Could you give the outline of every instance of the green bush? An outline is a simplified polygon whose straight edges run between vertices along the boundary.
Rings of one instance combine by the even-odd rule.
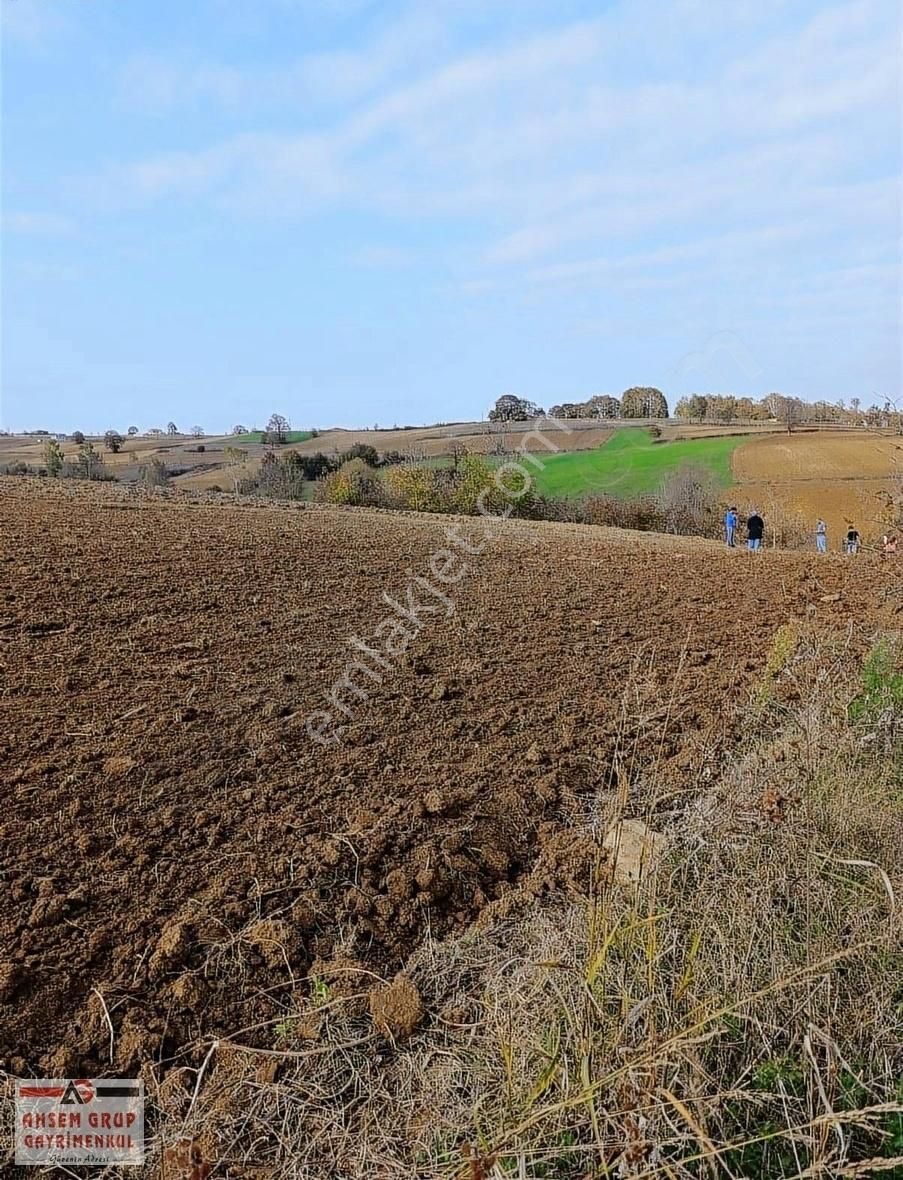
[[[862,690],[851,702],[849,712],[851,721],[874,723],[884,719],[893,723],[900,720],[903,715],[903,653],[899,642],[885,636],[873,646],[865,659],[860,678]]]
[[[361,458],[355,458],[343,463],[339,469],[327,475],[318,485],[317,498],[324,502],[345,505],[381,505],[383,500],[381,485],[372,467]]]

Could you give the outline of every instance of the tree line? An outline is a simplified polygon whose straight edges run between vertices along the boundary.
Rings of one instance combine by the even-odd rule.
[[[668,418],[669,410],[667,401],[663,393],[655,387],[631,387],[623,392],[619,398],[609,395],[596,395],[583,402],[567,402],[549,407],[548,416],[557,419],[575,419],[579,418],[608,420],[627,419]],[[542,407],[531,401],[512,394],[505,394],[498,398],[488,415],[489,420],[493,422],[526,421],[545,416],[546,412]]]
[[[683,397],[676,403],[674,417],[693,422],[768,421],[776,420],[789,426],[804,422],[827,423],[901,429],[901,412],[886,398],[881,405],[876,403],[866,408],[858,397],[832,403],[822,400],[807,404],[798,398],[773,392],[758,400],[734,395],[698,394]]]
[[[809,404],[798,397],[772,392],[758,399],[730,394],[696,394],[681,396],[674,408],[674,417],[687,422],[752,422],[779,421],[790,428],[797,423],[808,422],[888,428],[903,430],[903,413],[887,399],[866,407],[858,396],[832,403],[822,400]],[[638,419],[664,419],[669,417],[669,406],[664,394],[655,387],[630,387],[619,396],[595,395],[584,401],[559,403],[549,407],[548,417],[558,419],[592,419],[606,421]],[[537,403],[513,394],[505,394],[498,398],[488,415],[489,421],[497,423],[527,421],[546,416],[546,411]]]

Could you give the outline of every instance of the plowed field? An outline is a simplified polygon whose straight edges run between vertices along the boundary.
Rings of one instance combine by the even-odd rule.
[[[0,730],[0,1056],[3,1067],[24,1076],[83,1076],[190,1057],[201,1036],[239,1033],[250,1043],[272,1044],[272,1027],[311,968],[342,953],[384,975],[425,938],[465,927],[490,900],[503,897],[568,830],[600,790],[652,790],[662,826],[676,799],[692,797],[731,743],[753,723],[745,710],[779,624],[795,616],[859,636],[896,609],[890,565],[865,555],[854,561],[780,553],[727,553],[712,543],[546,524],[486,522],[324,508],[258,507],[29,480],[0,480],[3,595],[0,624],[4,724]],[[342,741],[321,746],[308,733],[313,711],[347,721]],[[415,613],[404,652],[386,655],[385,620],[401,621],[404,608]],[[438,588],[435,553],[457,553],[458,579],[438,596],[414,578]],[[356,654],[371,668],[330,702],[327,694]],[[348,646],[354,635],[381,659]]]
[[[735,497],[743,511],[754,506],[772,518],[776,511],[796,515],[808,524],[814,537],[814,523],[820,516],[828,523],[830,548],[839,550],[849,525],[854,525],[867,541],[873,541],[887,530],[885,508],[888,496],[903,474],[903,441],[898,437],[873,433],[829,432],[772,435],[743,443],[734,451],[732,465],[738,484]]]

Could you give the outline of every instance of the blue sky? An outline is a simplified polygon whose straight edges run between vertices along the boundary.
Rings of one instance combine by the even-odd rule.
[[[261,423],[276,409],[299,427],[430,422],[479,417],[503,391],[550,404],[641,384],[657,384],[670,399],[698,390],[870,400],[901,397],[900,13],[893,1],[653,0],[613,3],[553,0],[3,0],[3,342],[0,423],[7,428],[94,429],[199,424],[211,431]]]

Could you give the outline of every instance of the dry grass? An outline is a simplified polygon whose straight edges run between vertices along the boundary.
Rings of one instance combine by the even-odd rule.
[[[247,1048],[244,1029],[225,1040],[192,1046],[192,1068],[174,1069],[150,1095],[156,1119],[155,1161],[166,1149],[167,1177],[217,1175],[308,1180],[411,1177],[483,1180],[500,1177],[665,1177],[790,1178],[903,1175],[903,1117],[899,898],[903,848],[900,718],[892,708],[859,708],[852,723],[848,705],[861,689],[850,636],[817,642],[804,627],[782,628],[764,680],[750,705],[746,742],[720,764],[705,756],[679,787],[633,773],[636,745],[666,738],[668,719],[642,716],[642,676],[638,668],[624,697],[624,737],[619,759],[591,799],[576,804],[570,873],[562,874],[563,846],[549,846],[517,893],[488,909],[476,928],[456,940],[426,943],[405,967],[405,1004],[426,1015],[412,1036],[395,1039],[385,1018],[375,1024],[366,1000],[375,980],[360,964],[339,955],[297,988],[297,1008],[274,1028],[271,1050]],[[614,821],[641,818],[669,837],[665,858],[635,889],[615,883],[601,843]]]

